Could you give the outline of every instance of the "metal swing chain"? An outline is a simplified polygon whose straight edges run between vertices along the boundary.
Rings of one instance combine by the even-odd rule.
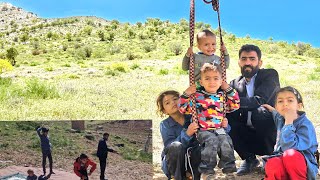
[[[207,4],[212,4],[212,7],[214,11],[217,11],[218,19],[218,27],[220,39],[220,46],[221,48],[223,44],[222,33],[220,19],[220,13],[219,0],[210,0],[212,1],[202,0]],[[220,47],[220,58],[221,66],[223,71],[222,72],[222,78],[226,83],[226,71],[225,56],[224,52],[223,52]],[[223,117],[226,117],[226,109],[227,95],[225,90],[224,92],[224,100],[223,104],[224,108],[223,109]]]

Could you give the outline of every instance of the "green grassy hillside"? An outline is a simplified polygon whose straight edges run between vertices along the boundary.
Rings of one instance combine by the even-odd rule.
[[[181,60],[188,47],[188,21],[182,20],[178,23],[173,23],[156,19],[148,19],[144,22],[133,24],[121,23],[116,20],[111,21],[93,17],[75,17],[60,19],[43,19],[32,16],[26,25],[22,23],[16,24],[13,20],[0,33],[0,58],[10,60],[15,59],[16,63],[12,71],[2,72],[0,80],[0,119],[6,120],[67,119],[155,119],[155,101],[157,94],[166,89],[175,89],[181,92],[188,86],[188,73],[181,70]],[[275,68],[280,74],[282,86],[289,85],[297,87],[302,93],[305,99],[305,108],[314,119],[320,115],[317,109],[319,102],[320,94],[318,89],[320,77],[320,50],[304,43],[291,43],[280,41],[251,39],[249,35],[245,37],[239,37],[223,31],[223,38],[231,56],[231,65],[227,72],[228,80],[237,77],[240,73],[237,63],[238,50],[243,44],[250,43],[258,45],[263,51],[264,68]],[[216,32],[210,25],[198,22],[196,26],[196,33],[201,29],[209,28]],[[12,48],[16,50],[18,56],[14,56]]]

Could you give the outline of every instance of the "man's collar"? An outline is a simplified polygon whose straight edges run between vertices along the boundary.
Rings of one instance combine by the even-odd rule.
[[[252,77],[251,77],[250,81],[246,81],[248,80],[244,77],[244,78],[246,84],[250,84],[250,83],[255,81],[256,75],[257,77],[258,72]]]

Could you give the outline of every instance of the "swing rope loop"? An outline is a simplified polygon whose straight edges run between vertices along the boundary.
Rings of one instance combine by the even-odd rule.
[[[220,41],[220,47],[222,47],[224,43],[223,44],[222,33],[221,24],[220,15],[220,11],[219,0],[213,0],[209,1],[207,0],[203,0],[206,4],[210,4],[211,2],[213,10],[217,12],[218,18],[218,26]],[[221,66],[223,71],[222,73],[222,77],[223,81],[226,81],[226,71],[225,56],[224,52],[220,49],[220,58]],[[224,100],[223,107],[224,105],[223,112],[223,116],[226,117],[226,106],[227,96],[225,90],[224,92]]]
[[[190,0],[190,18],[189,29],[190,43],[190,47],[193,47],[194,40],[195,14],[195,5],[194,0]],[[189,78],[190,86],[195,84],[194,67],[194,56],[192,55],[190,56],[189,73]],[[192,122],[194,122],[198,123],[198,118],[196,108],[196,103],[194,94],[190,96],[192,104],[191,105]]]
[[[194,0],[190,0],[190,12],[189,29],[190,43],[190,47],[193,47],[194,39],[195,19],[195,5]],[[212,6],[213,10],[217,12],[218,16],[218,26],[220,41],[220,46],[221,48],[224,43],[223,43],[221,26],[220,19],[219,0],[210,0],[212,1],[206,0],[202,0],[207,4],[212,4]],[[190,85],[194,85],[195,83],[194,68],[194,55],[190,56],[189,75],[189,79]],[[198,123],[198,119],[197,115],[196,106],[195,96],[191,94],[191,103],[192,122],[194,122]],[[223,81],[226,81],[226,71],[225,56],[224,52],[223,52],[220,47],[220,59],[222,70],[223,68],[222,77]],[[226,114],[226,104],[227,96],[225,91],[224,92],[223,115],[225,118]]]

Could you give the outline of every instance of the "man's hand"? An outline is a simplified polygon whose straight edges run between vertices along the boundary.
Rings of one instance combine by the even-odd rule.
[[[262,104],[264,105],[260,105],[265,108],[270,112],[273,112],[271,111],[275,110],[275,108],[267,104]]]
[[[221,125],[223,128],[227,128],[228,126],[228,119],[226,118],[224,118],[221,123]]]

